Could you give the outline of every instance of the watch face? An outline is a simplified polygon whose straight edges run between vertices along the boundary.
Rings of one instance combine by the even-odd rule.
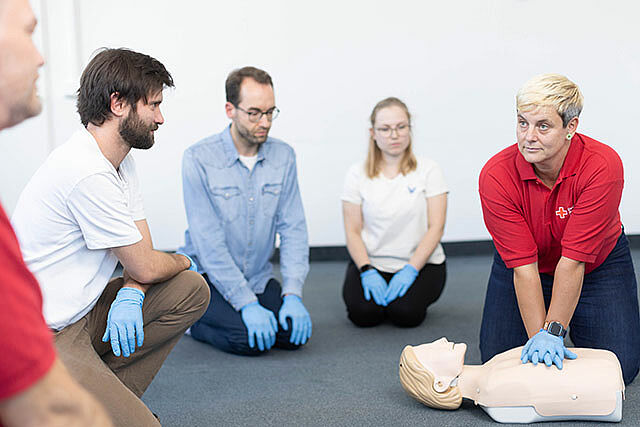
[[[551,322],[548,327],[548,332],[553,335],[558,336],[562,336],[564,328],[563,327],[560,323],[556,322]]]

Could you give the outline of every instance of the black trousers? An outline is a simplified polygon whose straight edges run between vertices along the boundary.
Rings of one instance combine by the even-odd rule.
[[[415,281],[404,296],[393,301],[386,307],[377,305],[371,297],[370,301],[365,300],[359,272],[352,260],[347,267],[343,290],[343,297],[347,310],[349,319],[357,326],[366,327],[378,325],[388,318],[394,324],[401,327],[414,327],[420,325],[426,317],[427,307],[439,298],[443,290],[446,279],[446,262],[439,264],[426,264],[420,271]],[[379,271],[388,284],[394,274]]]

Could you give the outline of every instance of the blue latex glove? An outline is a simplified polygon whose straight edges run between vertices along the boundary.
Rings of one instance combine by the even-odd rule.
[[[310,337],[312,332],[312,323],[308,312],[302,302],[301,298],[295,295],[284,295],[283,302],[279,312],[279,321],[284,331],[288,330],[287,318],[290,318],[292,322],[292,328],[290,342],[296,345],[305,344]]]
[[[142,346],[144,337],[142,307],[145,295],[142,291],[134,288],[126,287],[122,287],[118,292],[115,299],[111,305],[108,315],[105,333],[102,339],[103,342],[110,340],[113,352],[115,356],[120,356],[122,350],[123,357],[128,357],[135,352],[136,344],[136,336],[138,348]]]
[[[360,274],[364,294],[364,298],[368,301],[370,301],[372,296],[376,304],[382,306],[386,306],[387,304],[384,299],[384,295],[387,288],[387,283],[376,269],[370,269]]]
[[[175,253],[186,257],[190,262],[190,267],[187,269],[189,270],[197,272],[198,271],[198,267],[197,265],[191,257],[185,253],[179,251]]]
[[[251,348],[255,348],[256,340],[259,351],[269,350],[275,344],[277,328],[277,323],[273,312],[264,308],[257,301],[244,306],[241,310],[241,316],[244,323],[247,328],[248,334],[248,343]]]
[[[532,362],[535,366],[539,362],[543,361],[549,367],[554,363],[560,371],[563,366],[563,361],[565,357],[568,359],[576,359],[577,355],[569,350],[565,347],[563,338],[552,335],[542,328],[540,331],[530,338],[523,348],[521,355],[521,359],[522,363]]]
[[[390,282],[384,298],[387,305],[397,298],[405,295],[405,294],[413,283],[418,275],[418,271],[411,265],[407,264],[402,269],[395,273]]]

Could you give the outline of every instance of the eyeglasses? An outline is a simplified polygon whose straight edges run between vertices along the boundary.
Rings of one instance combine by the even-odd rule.
[[[256,123],[260,121],[263,115],[266,115],[268,121],[272,121],[277,118],[280,111],[276,106],[264,112],[256,109],[254,110],[247,111],[236,105],[235,108],[247,114],[249,121],[253,123]]]
[[[375,131],[381,136],[386,138],[391,137],[394,131],[396,132],[398,136],[404,136],[408,134],[411,126],[408,124],[400,124],[395,127],[385,126],[386,127],[375,128]]]

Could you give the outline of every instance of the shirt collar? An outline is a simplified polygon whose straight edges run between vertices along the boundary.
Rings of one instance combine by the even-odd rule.
[[[568,177],[576,174],[584,148],[584,142],[581,135],[577,133],[575,133],[571,141],[570,146],[558,176],[558,180],[562,180]],[[525,160],[517,147],[516,167],[520,176],[521,180],[533,180],[537,179],[533,165]]]
[[[230,128],[231,130],[231,123],[225,130],[222,135],[223,148],[225,155],[225,166],[230,167],[239,159],[239,155],[232,138]],[[269,142],[269,138],[265,142],[261,144],[258,150],[257,157],[257,163],[265,159],[265,155],[269,150],[269,146],[266,144]]]

